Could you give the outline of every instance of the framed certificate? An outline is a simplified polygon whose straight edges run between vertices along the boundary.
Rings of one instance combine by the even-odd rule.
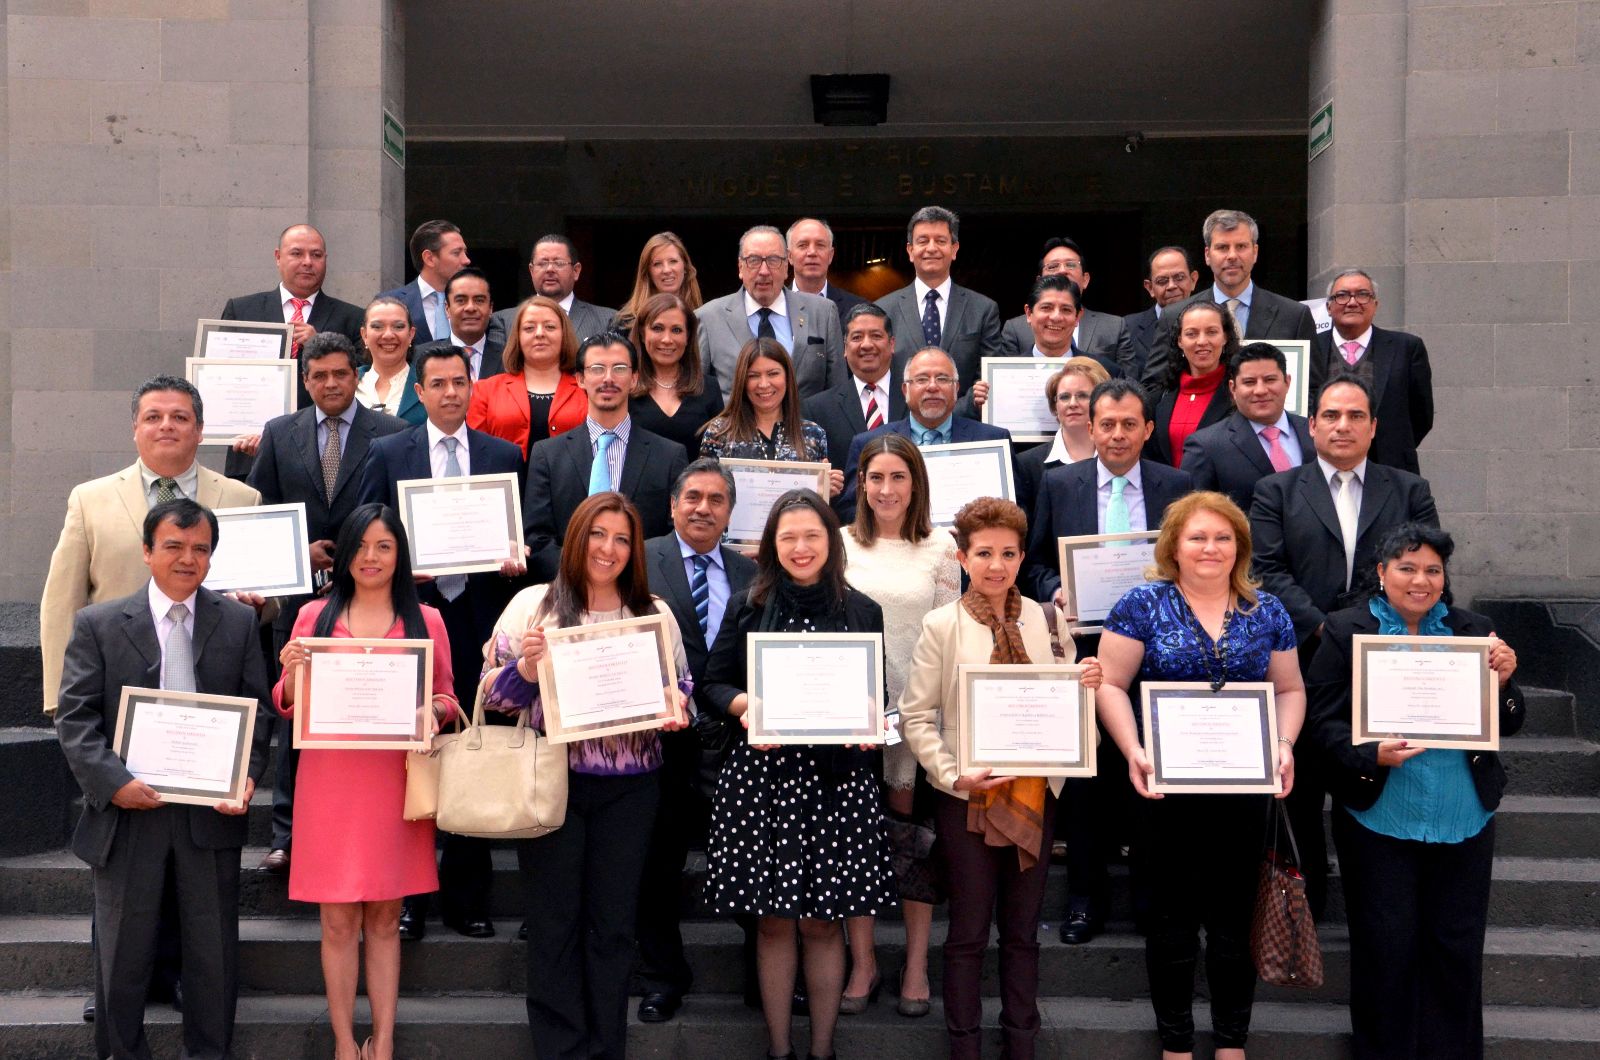
[[[298,674],[294,712],[293,746],[297,748],[378,749],[427,750],[432,733],[432,670],[434,643],[428,639],[301,638],[309,651],[308,661]]]
[[[752,744],[880,744],[884,741],[883,722],[884,682],[882,665],[883,639],[881,634],[835,633],[751,633],[747,643],[748,740]]]
[[[267,421],[294,411],[296,406],[296,374],[298,362],[291,360],[243,360],[188,358],[186,362],[186,379],[200,391],[205,410],[201,445],[230,445],[239,437],[260,434]]]
[[[255,699],[124,686],[119,703],[112,746],[132,774],[158,792],[164,802],[210,806],[223,802],[242,807],[258,704]]]
[[[981,359],[981,381],[989,383],[989,395],[981,410],[982,422],[1009,429],[1013,442],[1040,442],[1052,440],[1060,427],[1045,393],[1045,385],[1051,375],[1060,370],[1065,359],[1033,357],[986,358]]]
[[[829,498],[829,464],[825,462],[796,462],[727,458],[720,461],[721,465],[734,476],[737,500],[732,512],[726,536],[728,544],[753,546],[759,543],[772,506],[777,499],[790,490],[798,488],[812,489],[825,501]]]
[[[199,319],[197,323],[193,356],[197,358],[242,359],[247,360],[289,358],[292,346],[293,324],[213,319]]]
[[[1302,339],[1275,339],[1271,340],[1249,340],[1245,341],[1265,341],[1277,348],[1285,355],[1290,383],[1285,405],[1286,411],[1309,418],[1309,389],[1311,341]]]
[[[539,665],[539,687],[547,736],[555,744],[621,733],[658,729],[674,715],[677,678],[667,616],[658,613],[639,617],[547,631],[547,652]]]
[[[1277,733],[1273,685],[1269,683],[1231,683],[1216,692],[1205,682],[1143,682],[1141,688],[1145,749],[1156,770],[1148,778],[1149,790],[1160,793],[1274,793],[1281,791],[1281,779],[1275,766]]]
[[[1097,732],[1093,691],[1082,686],[1083,667],[1075,665],[1029,665],[963,664],[958,666],[959,703],[957,760],[962,775],[987,768],[996,776],[1061,777],[1094,776],[1096,769]]]
[[[1488,664],[1493,638],[1462,637],[1392,636],[1359,634],[1352,637],[1353,699],[1352,735],[1354,744],[1403,739],[1413,746],[1475,750],[1499,750],[1499,676]]]
[[[265,597],[307,595],[313,591],[308,525],[304,502],[284,504],[218,509],[214,511],[219,525],[218,543],[212,554],[210,570],[203,585],[217,592],[252,592]]]
[[[1102,623],[1111,609],[1130,588],[1145,581],[1146,570],[1154,565],[1154,545],[1160,531],[1142,531],[1114,534],[1058,537],[1058,555],[1063,594],[1063,612],[1071,618],[1072,633],[1094,634],[1102,631]]]
[[[408,536],[414,573],[435,575],[498,571],[507,559],[523,560],[524,536],[517,475],[509,472],[433,479],[409,479],[396,482],[398,511]]]
[[[956,512],[967,503],[983,495],[1015,500],[1014,474],[1009,441],[997,440],[918,447],[928,469],[931,521],[936,528],[953,526]]]

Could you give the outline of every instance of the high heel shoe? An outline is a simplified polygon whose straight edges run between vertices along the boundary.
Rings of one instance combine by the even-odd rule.
[[[845,995],[841,997],[839,1008],[840,1014],[857,1015],[864,1013],[869,1006],[876,1002],[881,991],[882,983],[881,974],[875,972],[870,985],[868,993],[864,995]]]
[[[896,992],[897,998],[896,1010],[900,1016],[911,1018],[919,1018],[927,1016],[931,1010],[931,998],[918,999],[904,997],[904,990],[905,970],[903,965],[899,974]]]
[[[373,1056],[372,1046],[373,1044],[373,1038],[369,1036],[362,1045],[360,1051],[360,1060],[372,1060]]]

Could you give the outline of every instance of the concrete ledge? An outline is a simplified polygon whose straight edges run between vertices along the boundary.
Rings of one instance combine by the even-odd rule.
[[[0,728],[19,726],[50,728],[51,722],[42,712],[42,662],[39,645],[38,605],[27,602],[0,602],[0,674],[6,675],[0,683]]]
[[[1575,715],[1577,736],[1592,741],[1600,740],[1600,712],[1593,708],[1600,703],[1600,600],[1572,599],[1537,599],[1513,597],[1487,597],[1474,600],[1472,607],[1495,620],[1496,632],[1518,651],[1518,680],[1525,684],[1564,689],[1574,694],[1578,705]]]
[[[0,729],[0,806],[6,806],[7,824],[0,831],[0,855],[23,855],[61,847],[68,838],[71,819],[71,802],[78,792],[66,765],[53,729],[13,729]]]

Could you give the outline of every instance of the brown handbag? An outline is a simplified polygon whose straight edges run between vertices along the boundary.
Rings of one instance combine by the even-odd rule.
[[[1305,891],[1305,880],[1298,867],[1300,859],[1296,842],[1281,800],[1273,799],[1268,813],[1268,825],[1271,835],[1261,867],[1250,941],[1251,953],[1261,981],[1278,986],[1311,989],[1320,987],[1324,980],[1322,953]],[[1278,847],[1279,828],[1287,837],[1293,861],[1285,860]]]

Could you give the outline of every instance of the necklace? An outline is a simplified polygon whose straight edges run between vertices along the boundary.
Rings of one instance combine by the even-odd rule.
[[[676,391],[677,385],[676,381],[668,384],[664,384],[656,380],[653,384],[655,388],[665,391],[672,392]]]
[[[1210,638],[1199,621],[1184,591],[1176,586],[1183,605],[1183,617],[1202,648],[1202,657],[1213,693],[1220,691],[1227,681],[1227,643],[1235,610],[1231,607],[1225,608],[1220,634],[1208,652],[1203,647]]]

